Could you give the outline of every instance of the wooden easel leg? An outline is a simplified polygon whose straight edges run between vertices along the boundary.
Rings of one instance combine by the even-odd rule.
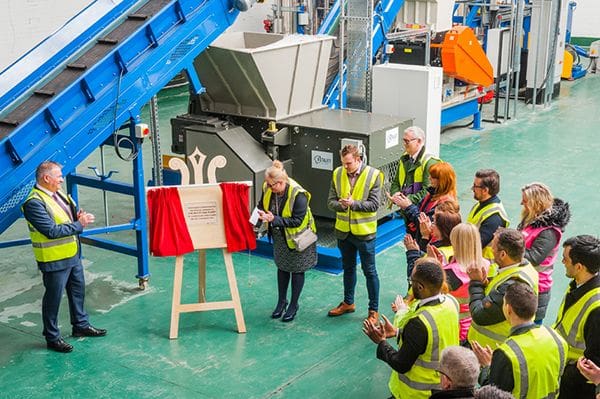
[[[206,303],[206,250],[202,248],[199,252],[199,260],[198,279],[199,279],[198,283],[199,291],[198,295],[199,303]]]
[[[242,308],[233,265],[232,257],[231,253],[224,249],[223,248],[223,253],[226,269],[230,290],[234,310],[235,314],[238,331],[238,333],[245,333],[246,331]]]
[[[172,302],[171,321],[169,339],[176,339],[178,336],[178,328],[180,312],[181,298],[181,293],[183,274],[183,256],[177,256],[176,258],[174,276],[173,291]]]

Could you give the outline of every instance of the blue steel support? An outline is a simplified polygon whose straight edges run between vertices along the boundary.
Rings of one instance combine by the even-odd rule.
[[[140,281],[141,285],[149,277],[148,266],[148,258],[149,254],[147,230],[147,225],[145,199],[145,185],[141,141],[137,140],[135,142],[136,150],[138,155],[133,162],[133,174],[134,202],[136,224],[135,228],[137,248],[138,275],[136,276]],[[130,127],[131,137],[135,137],[135,122],[132,118]]]
[[[133,184],[128,184],[110,180],[109,176],[86,176],[73,173],[67,176],[67,190],[78,204],[78,186],[84,186],[117,193],[132,196],[134,201],[135,216],[131,223],[97,228],[86,230],[82,235],[81,241],[86,244],[136,257],[138,269],[136,276],[140,282],[140,286],[144,286],[150,275],[148,265],[149,253],[147,231],[147,221],[145,209],[145,194],[142,145],[142,139],[135,139],[135,126],[138,118],[131,118],[128,127],[130,140],[129,145],[122,145],[137,154],[132,162],[133,174]],[[134,230],[136,237],[136,246],[134,246],[94,236],[124,230]],[[105,144],[115,144],[112,136]]]
[[[454,122],[472,115],[473,117],[473,125],[472,129],[477,130],[481,130],[481,115],[479,109],[478,99],[474,97],[474,99],[448,107],[442,110],[441,121],[441,126],[446,126]]]

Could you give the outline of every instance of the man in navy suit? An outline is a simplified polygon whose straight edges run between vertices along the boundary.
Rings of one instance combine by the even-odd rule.
[[[72,199],[60,191],[61,185],[64,181],[60,164],[52,161],[44,161],[36,169],[36,184],[23,205],[22,209],[29,228],[33,250],[39,268],[42,273],[45,290],[42,302],[43,334],[46,339],[48,349],[64,353],[72,351],[73,347],[62,338],[58,326],[58,313],[63,291],[67,291],[73,337],[89,337],[106,336],[106,330],[94,328],[90,324],[84,306],[85,285],[83,268],[81,260],[81,250],[78,236],[87,225],[94,222],[94,215],[77,209]]]

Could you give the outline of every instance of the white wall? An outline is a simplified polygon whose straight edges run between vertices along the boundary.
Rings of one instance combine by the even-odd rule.
[[[572,36],[579,37],[589,37],[600,38],[600,0],[576,0],[577,6],[574,12],[572,31]]]
[[[268,15],[272,15],[272,6],[275,0],[267,0],[263,3],[255,3],[250,10],[240,13],[234,23],[228,30],[231,31],[265,32],[263,26],[263,20],[265,20]]]
[[[72,17],[92,2],[92,0],[0,0],[0,72],[15,61],[21,56],[66,23]]]
[[[0,71],[3,70],[51,34],[61,27],[70,19],[91,3],[93,0],[0,0]],[[240,31],[246,31],[263,32],[263,21],[270,12],[274,0],[268,0],[263,3],[257,3],[248,11],[239,15],[231,30]]]

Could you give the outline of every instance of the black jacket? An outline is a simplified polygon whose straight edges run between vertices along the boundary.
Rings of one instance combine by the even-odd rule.
[[[394,371],[404,374],[410,370],[419,356],[424,353],[427,348],[427,329],[421,320],[417,317],[412,317],[406,324],[402,332],[402,345],[397,351],[386,341],[381,342],[377,348],[377,358],[387,363]],[[440,301],[436,299],[421,306],[430,306],[439,305]]]
[[[559,395],[561,399],[593,397],[595,390],[594,385],[588,384],[586,379],[578,370],[575,363],[568,363],[561,379],[560,393]],[[586,348],[584,352],[584,356],[593,361],[596,365],[600,364],[600,307],[590,313],[584,323],[584,338]],[[572,281],[565,296],[565,311],[572,306],[588,292],[594,288],[600,287],[600,276],[596,275],[591,279],[577,288],[575,281]]]
[[[448,390],[442,390],[433,392],[429,399],[470,399],[474,398],[475,390],[473,386],[472,388],[463,388]]]
[[[550,209],[538,216],[534,221],[529,224],[532,228],[548,227],[556,227],[564,232],[565,228],[570,221],[571,215],[569,204],[558,198],[555,198],[553,205]],[[526,249],[524,257],[531,262],[532,265],[537,266],[547,257],[558,243],[560,238],[553,229],[548,229],[541,232],[535,240],[530,248]],[[526,227],[522,220],[518,227],[519,230],[523,230]]]

